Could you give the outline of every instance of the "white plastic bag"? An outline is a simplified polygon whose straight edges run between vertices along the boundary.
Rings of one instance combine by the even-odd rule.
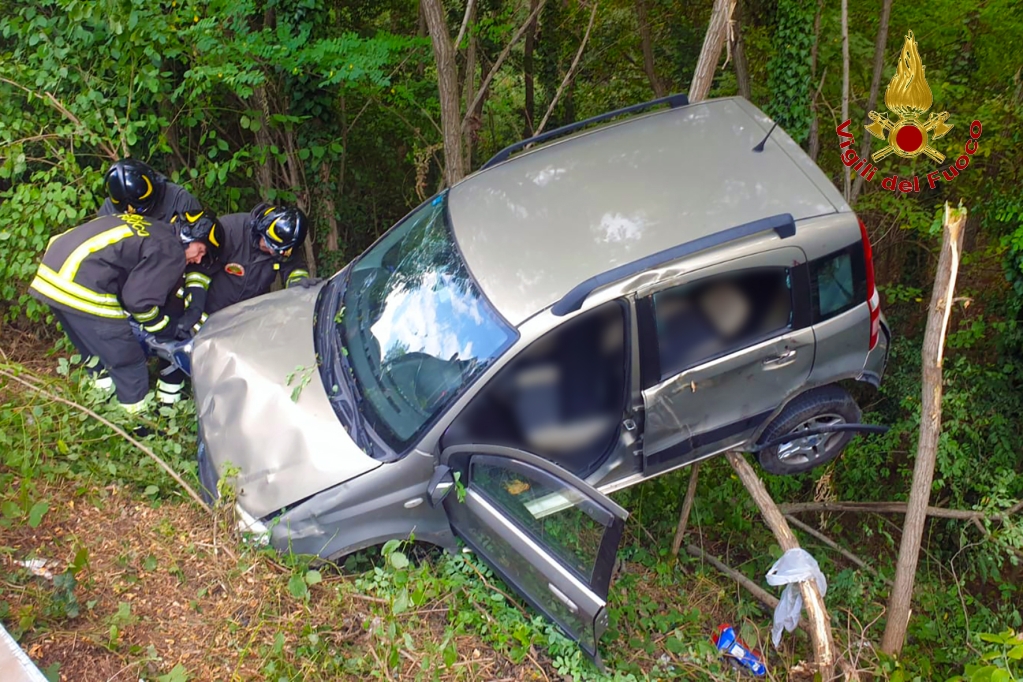
[[[827,582],[816,560],[807,552],[800,548],[787,550],[766,573],[767,583],[773,586],[786,585],[775,610],[772,631],[772,641],[775,648],[779,647],[783,629],[791,633],[798,625],[803,604],[801,592],[798,586],[799,582],[815,579],[822,597],[826,594]]]

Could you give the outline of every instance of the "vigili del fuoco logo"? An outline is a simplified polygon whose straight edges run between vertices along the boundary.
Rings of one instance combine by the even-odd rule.
[[[925,71],[913,33],[908,31],[898,61],[896,73],[887,86],[884,99],[886,107],[896,117],[893,121],[887,114],[870,111],[867,116],[873,122],[865,126],[866,132],[888,143],[869,157],[875,163],[893,154],[906,158],[913,158],[922,154],[938,164],[944,164],[946,156],[931,146],[931,142],[944,138],[955,126],[947,122],[951,116],[947,111],[931,112],[926,121],[922,119],[933,106],[932,94],[925,78]],[[925,181],[932,190],[939,181],[950,182],[969,166],[973,154],[977,152],[982,129],[981,121],[975,120],[969,126],[969,137],[965,143],[963,153],[945,168],[939,167],[925,175]],[[868,181],[873,180],[877,167],[857,155],[850,118],[836,128],[842,152],[841,161]],[[920,176],[902,177],[895,174],[882,178],[881,185],[885,190],[905,192],[920,192],[921,180]]]

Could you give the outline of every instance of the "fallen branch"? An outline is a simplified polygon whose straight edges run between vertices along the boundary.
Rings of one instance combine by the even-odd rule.
[[[907,510],[907,503],[901,502],[837,502],[824,501],[820,502],[790,503],[778,505],[783,514],[822,511],[863,513],[889,513],[904,514]],[[977,520],[995,520],[1003,522],[1023,508],[1023,500],[1003,512],[987,513],[981,511],[952,509],[930,506],[926,508],[927,516],[968,521]]]
[[[764,605],[773,610],[778,605],[779,600],[738,571],[724,564],[721,560],[698,547],[690,544],[685,548],[689,554],[708,563],[720,572],[732,579],[745,589]],[[807,631],[806,623],[801,621],[799,627]]]
[[[161,458],[151,450],[120,427],[107,420],[92,410],[75,402],[58,396],[43,388],[17,376],[5,369],[0,369],[0,374],[25,386],[35,392],[47,398],[78,410],[88,415],[110,428],[151,458],[173,478],[192,499],[205,509],[207,508],[201,497]]]
[[[843,548],[836,542],[819,531],[791,516],[786,514],[785,517],[789,523],[797,527],[839,553],[844,557],[857,566],[870,572],[875,575],[880,575],[876,569],[854,554]],[[892,582],[886,578],[883,578],[887,584]]]

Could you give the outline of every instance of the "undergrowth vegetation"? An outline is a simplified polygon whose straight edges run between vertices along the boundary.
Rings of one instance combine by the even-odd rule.
[[[472,554],[449,554],[417,544],[414,537],[361,552],[336,567],[246,542],[233,530],[229,488],[212,516],[192,502],[147,455],[100,423],[5,376],[0,381],[0,522],[6,578],[0,585],[0,618],[30,650],[35,646],[54,681],[58,678],[60,644],[72,633],[117,662],[167,682],[210,679],[220,665],[268,679],[329,679],[371,675],[412,679],[475,679],[513,670],[526,679],[731,679],[735,673],[718,656],[709,636],[721,622],[729,622],[766,655],[771,679],[799,679],[800,662],[809,658],[809,640],[801,631],[786,636],[777,652],[769,644],[771,612],[699,560],[668,552],[674,518],[688,472],[673,473],[615,496],[632,511],[609,603],[610,624],[601,649],[606,670],[600,671],[551,622],[526,605]],[[870,644],[881,626],[899,530],[892,517],[831,515],[811,520],[869,563],[871,570],[861,569],[807,535],[801,538],[829,579],[827,599],[838,644],[859,669],[883,680],[1012,679],[1019,661],[1014,632],[1022,626],[1016,586],[1021,575],[1010,548],[1019,548],[1019,526],[989,523],[989,537],[962,521],[938,521],[931,527],[914,608],[931,617],[913,619],[907,651],[898,663],[876,653]],[[695,541],[758,584],[780,552],[742,486],[723,459],[705,462],[692,521]],[[843,499],[876,499],[879,481],[908,478],[908,470],[884,471],[877,452],[911,445],[891,436],[855,440],[843,458],[816,477],[766,477],[771,494],[786,500],[834,499],[836,486],[843,486]],[[234,642],[233,655],[212,644],[206,664],[190,658],[177,647],[152,641],[167,625],[130,598],[156,576],[167,583],[151,599],[191,604],[193,634],[217,643]],[[941,501],[955,507],[991,511],[1003,508],[1020,491],[1009,486],[998,496],[976,494],[998,466],[1011,467],[1010,431],[984,441],[996,466],[972,477],[946,457],[939,460],[940,477],[957,479]],[[194,409],[188,401],[160,409],[145,444],[195,486]],[[81,388],[79,359],[59,357],[49,374],[6,363],[0,369],[117,423],[121,418],[100,393]],[[899,363],[866,417],[871,421],[914,420],[913,400],[900,392],[913,378],[914,364]],[[1013,400],[1012,396],[948,393],[952,424],[944,448],[976,447],[977,422],[955,426],[956,404],[972,404],[972,415],[985,400]],[[73,530],[78,509],[98,508],[84,535]],[[127,545],[123,523],[139,513],[145,521]],[[32,559],[44,559],[48,578],[31,569]],[[232,604],[209,606],[212,592]],[[238,584],[259,594],[248,600]]]

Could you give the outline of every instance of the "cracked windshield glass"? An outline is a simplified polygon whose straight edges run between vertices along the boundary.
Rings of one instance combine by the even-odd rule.
[[[444,194],[418,209],[355,263],[343,299],[344,307],[337,326],[341,343],[346,350],[357,392],[361,393],[363,414],[380,437],[399,453],[411,445],[422,430],[513,342],[517,333],[499,317],[472,279],[451,238]]]

